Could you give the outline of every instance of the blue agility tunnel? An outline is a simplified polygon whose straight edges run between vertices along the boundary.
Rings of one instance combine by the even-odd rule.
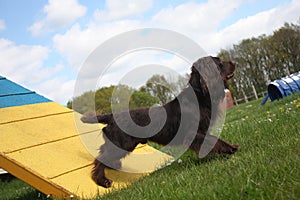
[[[274,101],[287,96],[296,92],[299,92],[300,90],[300,71],[286,77],[276,80],[272,82],[268,85],[268,93],[263,100],[261,104],[262,105],[264,105],[267,101],[269,97],[272,100],[270,101]]]

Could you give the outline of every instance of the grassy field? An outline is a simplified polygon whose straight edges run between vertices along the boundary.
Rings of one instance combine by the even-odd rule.
[[[96,197],[96,199],[203,199],[300,199],[300,124],[299,120],[300,114],[300,93],[299,93],[273,103],[268,103],[264,106],[259,105],[260,101],[253,101],[239,106],[227,112],[226,120],[221,137],[227,141],[240,145],[240,149],[235,155],[224,157],[216,156],[204,159],[199,159],[191,152],[186,152],[181,158],[182,163],[176,161],[171,165],[160,170],[134,183],[128,188],[113,192],[103,197]],[[46,197],[19,180],[13,179],[12,181],[0,181],[0,199],[46,199]]]

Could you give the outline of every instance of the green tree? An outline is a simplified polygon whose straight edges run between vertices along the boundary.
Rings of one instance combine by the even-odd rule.
[[[178,75],[176,79],[175,77],[175,80],[171,81],[169,81],[170,88],[172,92],[172,98],[175,98],[186,86],[187,88],[189,78],[189,74],[185,74],[182,76],[183,75]]]
[[[170,84],[163,75],[153,75],[146,83],[146,85],[141,87],[140,90],[140,91],[145,92],[151,95],[151,96],[156,97],[159,99],[159,104],[163,105],[164,104],[171,100],[174,96],[172,92],[172,88]]]
[[[73,100],[67,103],[67,107],[68,107],[82,114],[88,112],[95,110],[101,113],[111,113],[113,108],[115,112],[121,112],[128,109],[133,109],[143,107],[149,107],[159,103],[159,99],[150,95],[150,94],[142,91],[138,91],[125,85],[112,86],[113,85],[108,87],[103,87],[99,89],[95,92],[92,91],[86,92],[80,96],[73,98]]]
[[[111,113],[111,99],[113,91],[115,87],[115,86],[112,85],[108,87],[103,87],[97,90],[95,94],[94,100],[95,104],[95,109],[97,112],[106,113]]]
[[[88,111],[89,111],[93,110],[94,106],[94,102],[95,92],[93,91],[90,91],[86,92],[80,96],[73,98],[73,100],[68,102],[67,105],[67,107],[76,111],[83,114],[84,113]]]
[[[132,109],[144,107],[149,107],[155,105],[159,103],[159,99],[156,97],[151,96],[150,94],[142,91],[134,91],[131,97],[130,102],[130,108]]]
[[[282,74],[287,75],[288,75],[297,71],[300,71],[300,26],[298,25],[285,23],[285,25],[281,28],[280,29],[275,31],[272,36],[270,40],[272,49],[275,56],[273,57],[275,58],[273,63],[274,65],[278,65],[281,67],[274,67],[278,69],[277,70],[273,70],[272,78],[279,78]]]

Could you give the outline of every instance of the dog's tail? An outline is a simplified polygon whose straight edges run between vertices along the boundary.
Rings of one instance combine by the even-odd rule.
[[[112,114],[99,114],[97,115],[94,112],[85,114],[81,117],[81,121],[85,123],[101,123],[108,124],[110,123],[112,118]]]

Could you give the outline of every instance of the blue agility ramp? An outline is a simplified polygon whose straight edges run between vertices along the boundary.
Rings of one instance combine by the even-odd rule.
[[[274,101],[300,91],[300,72],[297,72],[295,73],[280,79],[276,80],[272,82],[268,85],[268,93],[263,100],[261,104],[262,105],[264,105],[267,101],[269,97],[272,102]]]
[[[9,80],[4,77],[0,76],[0,108],[3,108],[15,106],[20,106],[24,105],[31,104],[46,102],[50,102],[52,101],[38,94],[33,91],[27,89]]]

